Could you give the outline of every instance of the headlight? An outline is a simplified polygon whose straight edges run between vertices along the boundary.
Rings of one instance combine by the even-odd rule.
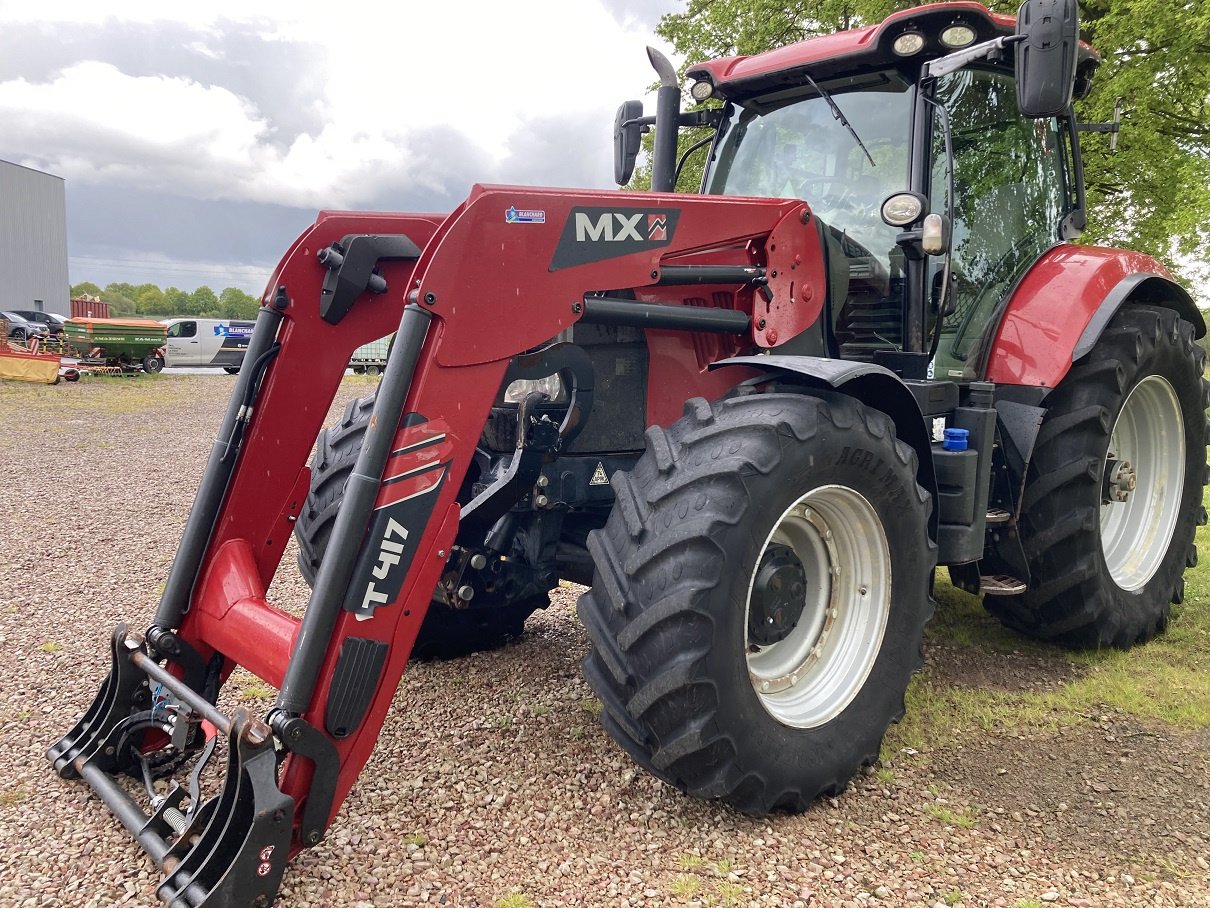
[[[902,192],[891,195],[881,204],[881,217],[887,225],[897,227],[905,227],[917,221],[925,211],[926,201],[923,196],[910,192]]]
[[[708,80],[700,80],[693,83],[690,89],[690,93],[695,101],[702,102],[706,100],[712,96],[714,92],[714,85]]]
[[[520,404],[529,393],[536,392],[545,393],[552,402],[559,402],[563,394],[563,387],[559,374],[553,374],[539,379],[521,379],[511,382],[505,391],[503,399],[504,403],[513,404]]]

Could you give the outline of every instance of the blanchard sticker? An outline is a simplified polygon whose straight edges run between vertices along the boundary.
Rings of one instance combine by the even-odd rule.
[[[254,326],[250,324],[246,325],[231,324],[231,325],[220,323],[213,328],[214,336],[229,337],[250,337]]]
[[[544,210],[528,209],[518,209],[514,207],[509,207],[505,212],[505,217],[506,223],[531,223],[544,224],[546,219],[546,214]]]
[[[548,270],[554,271],[666,246],[673,239],[680,209],[621,208],[587,207],[572,208]]]

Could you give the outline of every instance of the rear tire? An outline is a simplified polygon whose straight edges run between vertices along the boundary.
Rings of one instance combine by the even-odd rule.
[[[929,495],[916,483],[916,458],[909,446],[897,441],[890,418],[840,394],[774,394],[687,403],[685,416],[667,429],[648,429],[646,451],[630,473],[614,473],[615,505],[605,527],[588,539],[597,570],[592,589],[579,599],[579,613],[594,646],[583,664],[586,677],[603,704],[601,723],[636,762],[670,784],[697,797],[719,799],[749,814],[805,810],[817,796],[839,792],[854,773],[876,759],[886,727],[903,715],[903,697],[911,675],[920,667],[923,628],[933,609],[929,588],[937,550],[928,535]]]
[[[142,361],[142,367],[145,372],[149,374],[157,374],[163,370],[165,363],[163,358],[155,354],[147,354]]]
[[[1006,625],[1028,635],[1074,647],[1128,647],[1147,640],[1167,628],[1171,604],[1183,601],[1185,567],[1196,564],[1195,527],[1206,520],[1201,491],[1206,479],[1207,420],[1203,409],[1210,404],[1210,388],[1202,379],[1205,354],[1194,341],[1193,327],[1167,308],[1131,305],[1118,311],[1091,352],[1075,365],[1051,395],[1027,477],[1021,520],[1022,541],[1031,572],[1030,590],[1018,597],[985,598],[986,606]]]
[[[313,465],[310,490],[295,526],[295,534],[299,545],[298,566],[307,584],[313,586],[344,496],[345,486],[361,449],[376,397],[376,393],[350,401],[340,423],[321,432]],[[412,658],[453,658],[496,648],[522,635],[526,619],[535,611],[549,605],[549,595],[539,595],[511,602],[483,602],[483,596],[476,597],[475,607],[452,609],[436,598],[430,605],[412,651]]]

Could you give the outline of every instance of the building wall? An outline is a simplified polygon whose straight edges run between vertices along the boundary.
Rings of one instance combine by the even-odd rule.
[[[0,160],[0,309],[36,309],[70,315],[66,225],[65,183],[62,178]]]

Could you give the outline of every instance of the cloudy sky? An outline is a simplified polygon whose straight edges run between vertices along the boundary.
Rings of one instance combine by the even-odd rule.
[[[70,281],[149,283],[183,288],[236,286],[258,296],[278,258],[321,208],[444,211],[456,206],[474,182],[593,187],[612,185],[612,116],[619,102],[642,95],[654,78],[644,53],[660,14],[683,8],[679,0],[453,0],[367,4],[215,0],[200,3],[130,0],[111,5],[90,0],[0,1],[0,158],[66,178]]]

